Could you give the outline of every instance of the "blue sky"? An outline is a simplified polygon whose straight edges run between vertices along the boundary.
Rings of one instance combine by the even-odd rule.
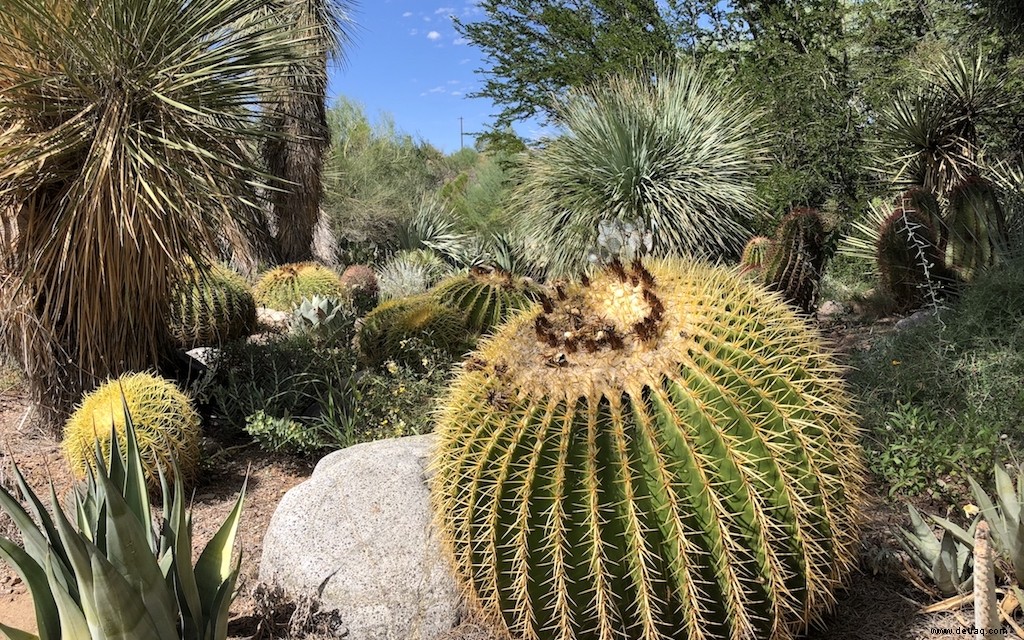
[[[482,78],[474,71],[484,65],[481,52],[461,38],[454,28],[451,15],[469,21],[480,19],[483,15],[475,0],[359,0],[353,17],[356,24],[354,40],[348,50],[347,63],[332,70],[329,88],[330,102],[342,94],[363,104],[372,121],[382,112],[391,112],[399,129],[428,141],[446,152],[459,150],[459,117],[464,117],[464,129],[467,133],[483,131],[498,109],[486,98],[469,99],[465,96],[482,86]],[[526,123],[517,127],[519,134],[534,138],[540,127],[535,123]],[[472,146],[474,137],[466,135],[465,146]]]

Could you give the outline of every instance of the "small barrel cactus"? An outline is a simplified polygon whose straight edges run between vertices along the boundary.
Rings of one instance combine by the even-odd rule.
[[[360,314],[367,312],[377,304],[379,295],[379,289],[376,275],[370,267],[363,265],[351,265],[345,269],[341,276],[341,281],[354,308]]]
[[[769,251],[772,245],[772,239],[762,236],[757,236],[750,239],[743,249],[740,263],[743,273],[761,274]]]
[[[432,295],[443,304],[463,313],[467,329],[475,333],[487,333],[506,320],[512,312],[529,307],[539,294],[539,290],[527,281],[502,271],[483,267],[475,267],[466,274],[454,276],[443,281],[432,290]]]
[[[948,232],[940,204],[935,194],[923,188],[912,188],[899,195],[896,204],[896,209],[911,209],[917,212],[934,232],[936,244],[942,254],[944,253],[946,244],[948,240]]]
[[[115,425],[119,445],[123,451],[126,444],[124,406],[131,416],[147,480],[151,488],[159,488],[159,470],[173,480],[175,460],[186,484],[194,478],[199,465],[200,419],[189,398],[168,380],[146,373],[133,373],[108,381],[86,396],[65,425],[63,447],[67,459],[74,473],[81,478],[94,462],[97,442],[105,459],[109,459],[111,426]]]
[[[931,227],[929,219],[914,209],[900,208],[893,212],[883,223],[879,229],[876,259],[882,287],[892,296],[900,310],[915,308],[927,302],[951,280],[944,266],[935,233]]]
[[[246,281],[231,269],[221,265],[214,265],[205,273],[196,272],[191,281],[180,283],[173,299],[168,325],[172,336],[179,345],[185,348],[201,346],[219,346],[228,341],[248,336],[254,331],[256,324],[256,310],[254,298]]]
[[[794,210],[784,218],[777,229],[773,243],[764,263],[764,282],[768,287],[781,293],[790,302],[808,314],[816,306],[825,259],[825,229],[820,213],[813,209],[802,208]]]
[[[946,262],[966,279],[970,279],[980,269],[994,265],[1000,262],[1007,250],[1007,227],[1005,217],[997,197],[996,190],[990,182],[978,176],[970,176],[955,186],[949,192],[949,205],[946,221],[949,232]]]
[[[563,285],[529,312],[514,317],[468,359],[441,401],[431,489],[439,526],[458,574],[477,608],[514,638],[553,640],[576,638],[671,639],[792,639],[834,602],[833,592],[854,564],[863,499],[863,472],[853,416],[839,370],[816,333],[779,298],[730,269],[671,261],[651,261],[613,269],[581,283]]]
[[[355,341],[360,358],[365,363],[378,364],[387,360],[406,361],[409,354],[405,349],[405,341],[411,338],[418,338],[427,344],[453,355],[458,355],[468,347],[468,336],[460,314],[428,296],[422,295],[383,302],[359,321]]]
[[[258,305],[280,311],[290,312],[305,298],[311,298],[315,295],[326,297],[341,298],[345,297],[345,288],[339,275],[327,267],[315,263],[308,262],[283,265],[270,270],[262,275],[254,288],[254,295]]]

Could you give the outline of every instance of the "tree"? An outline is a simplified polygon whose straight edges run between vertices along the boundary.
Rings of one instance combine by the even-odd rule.
[[[655,0],[486,0],[479,5],[486,16],[485,20],[469,23],[456,20],[454,25],[460,34],[483,51],[490,63],[489,69],[478,70],[486,76],[483,88],[470,96],[489,98],[503,109],[497,116],[496,128],[501,128],[514,121],[539,115],[550,118],[555,115],[555,97],[564,95],[569,88],[594,84],[613,73],[632,72],[636,67],[649,68],[655,60],[671,58],[676,50],[669,29],[659,13]]]
[[[256,188],[262,171],[253,149],[269,135],[253,108],[260,98],[254,75],[280,76],[293,61],[292,33],[265,19],[243,27],[239,21],[251,11],[265,9],[269,0],[5,0],[0,22],[0,231],[2,306],[1,326],[13,327],[35,402],[56,418],[83,392],[110,375],[155,367],[170,338],[166,323],[174,287],[197,266],[217,259],[219,236],[243,239],[259,217]]]
[[[312,242],[324,193],[322,178],[324,156],[330,144],[326,113],[327,70],[329,58],[341,56],[348,39],[350,4],[347,0],[277,0],[272,15],[296,33],[300,56],[286,77],[277,76],[269,85],[272,92],[264,111],[269,126],[280,133],[279,137],[268,140],[263,148],[263,157],[270,173],[281,181],[271,193],[272,216],[277,230],[278,259],[283,262],[296,262],[312,259]]]

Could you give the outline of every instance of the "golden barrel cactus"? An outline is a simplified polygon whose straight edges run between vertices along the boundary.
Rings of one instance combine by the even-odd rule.
[[[527,280],[515,277],[504,271],[482,267],[475,267],[467,273],[456,275],[444,280],[431,290],[431,294],[443,304],[463,313],[467,329],[475,333],[488,333],[503,322],[513,313],[529,306],[537,297],[539,290]]]
[[[673,261],[614,265],[592,280],[558,286],[531,311],[514,317],[468,359],[442,400],[431,486],[439,526],[460,578],[478,609],[514,637],[528,639],[790,639],[833,604],[833,592],[854,564],[863,496],[862,467],[853,415],[840,372],[816,333],[778,297],[730,269]]]
[[[290,312],[306,298],[311,299],[316,296],[345,299],[347,290],[339,275],[327,267],[311,262],[284,264],[269,270],[262,275],[256,284],[253,292],[256,302],[260,306],[282,311]]]
[[[247,281],[229,268],[218,264],[210,267],[206,274],[193,273],[193,280],[180,283],[175,293],[168,322],[171,335],[180,346],[187,348],[202,346],[219,346],[227,342],[249,336],[256,329],[256,310],[254,298]]]
[[[175,460],[185,483],[194,479],[200,460],[200,419],[189,398],[171,382],[148,373],[132,373],[108,381],[86,396],[65,425],[63,445],[64,453],[75,475],[81,478],[95,461],[95,448],[98,441],[104,459],[109,459],[111,426],[116,428],[119,446],[124,450],[126,445],[124,405],[126,405],[134,426],[146,477],[150,487],[155,489],[160,486],[158,469],[162,469],[169,480],[173,480]]]

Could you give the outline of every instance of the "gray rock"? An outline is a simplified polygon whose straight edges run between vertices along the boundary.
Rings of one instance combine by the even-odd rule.
[[[914,328],[928,323],[934,319],[937,315],[934,309],[922,309],[896,322],[895,327],[896,331],[901,331]]]
[[[819,308],[817,312],[817,317],[822,320],[835,318],[835,317],[846,314],[848,310],[846,306],[839,302],[830,300],[823,303]]]
[[[264,327],[272,331],[286,331],[290,325],[292,314],[264,307],[257,307],[257,322],[260,327]]]
[[[333,453],[319,462],[310,479],[287,492],[277,508],[265,536],[259,581],[279,585],[291,596],[318,592],[322,610],[338,609],[350,640],[431,640],[458,624],[461,611],[460,593],[432,526],[425,467],[435,437],[428,435],[364,443]]]

